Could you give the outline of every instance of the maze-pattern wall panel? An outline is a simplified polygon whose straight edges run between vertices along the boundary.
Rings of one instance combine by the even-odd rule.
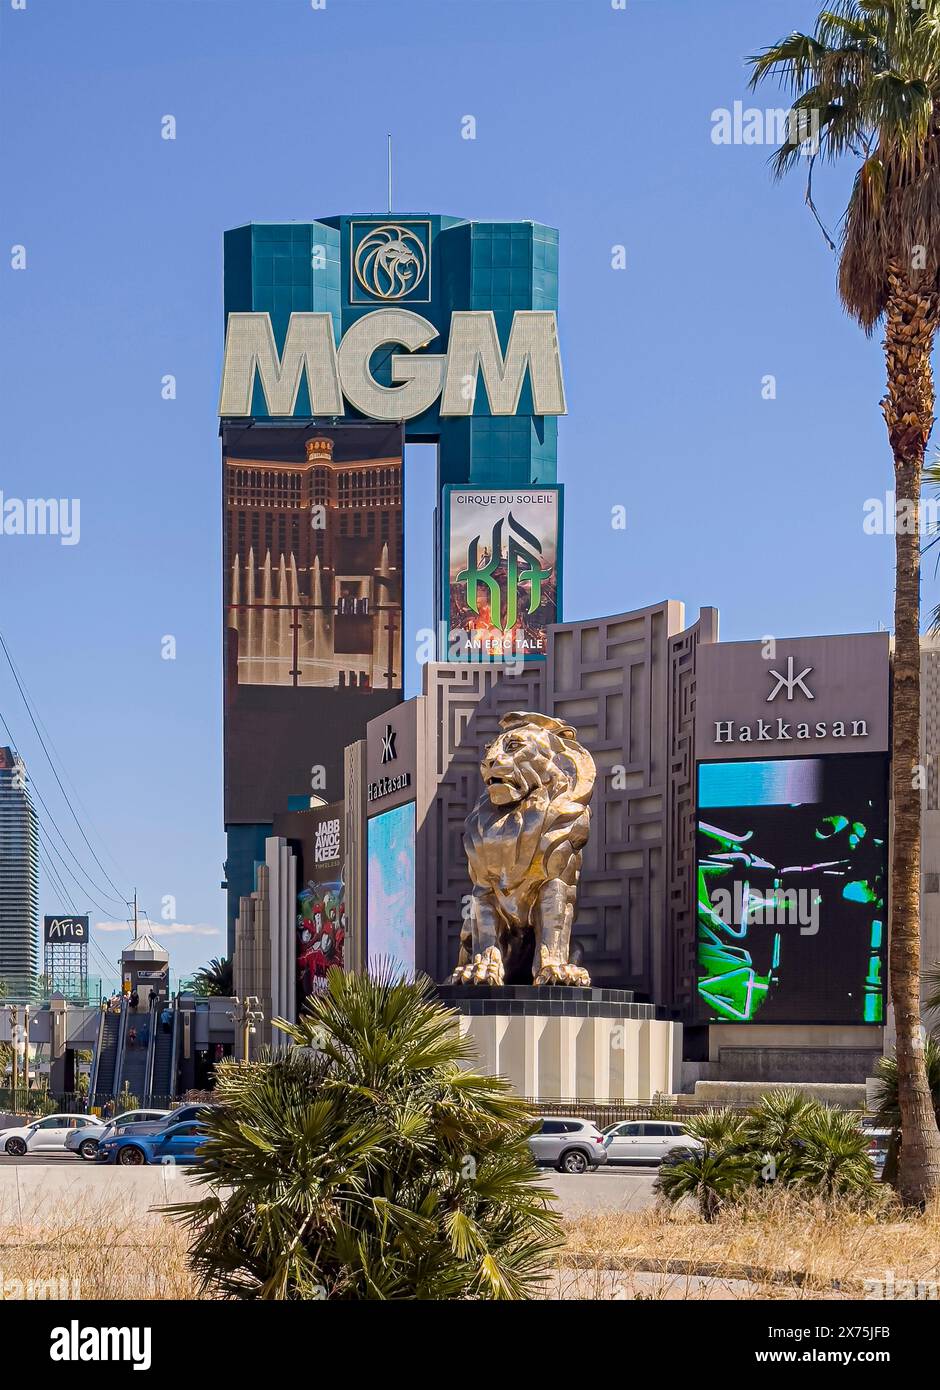
[[[551,628],[548,655],[548,713],[569,720],[596,760],[598,775],[592,806],[592,834],[585,852],[576,927],[595,984],[633,988],[641,998],[662,998],[667,881],[666,866],[670,636],[682,628],[682,605],[669,601],[634,613]]]
[[[545,667],[531,665],[514,676],[496,665],[442,664],[425,665],[424,692],[428,699],[426,764],[437,783],[437,793],[431,803],[425,843],[428,847],[424,865],[426,911],[433,926],[430,936],[437,953],[428,969],[435,979],[443,981],[456,964],[463,901],[471,889],[462,842],[463,822],[483,788],[478,768],[484,746],[497,734],[500,717],[513,710],[544,710]]]
[[[925,637],[922,641],[921,662],[921,747],[923,760],[926,766],[925,793],[923,800],[924,811],[940,811],[940,646],[932,639]]]
[[[700,643],[718,641],[718,611],[712,607],[701,610],[698,622],[670,640],[669,650],[671,669],[669,716],[669,801],[667,855],[669,878],[666,943],[667,953],[667,975],[672,990],[660,1002],[672,1004],[686,1014],[694,1002],[696,968],[695,863],[695,755],[694,732],[697,651]]]

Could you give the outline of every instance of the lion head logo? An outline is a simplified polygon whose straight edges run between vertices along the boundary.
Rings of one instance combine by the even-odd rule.
[[[412,231],[400,224],[387,224],[374,229],[362,239],[357,248],[354,261],[356,278],[363,289],[381,300],[399,300],[422,283],[427,269],[427,254],[421,239]]]

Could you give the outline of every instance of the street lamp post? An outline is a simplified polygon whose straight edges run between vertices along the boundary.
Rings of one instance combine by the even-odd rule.
[[[242,1031],[242,1061],[246,1063],[250,1060],[250,1036],[256,1032],[256,1024],[263,1020],[264,1015],[259,1007],[259,999],[255,996],[248,996],[242,1001],[235,997],[236,1009],[228,1015]]]

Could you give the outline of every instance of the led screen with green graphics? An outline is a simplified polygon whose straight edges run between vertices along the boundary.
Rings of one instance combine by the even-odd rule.
[[[887,811],[886,760],[883,755],[858,755],[698,764],[697,839],[698,1017],[709,1022],[882,1024],[884,1007]]]

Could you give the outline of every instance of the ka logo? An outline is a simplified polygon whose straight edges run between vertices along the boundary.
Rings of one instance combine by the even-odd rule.
[[[530,585],[528,613],[534,613],[541,604],[541,583],[551,577],[551,569],[541,569],[542,549],[539,539],[517,522],[510,511],[508,518],[509,530],[505,556],[503,552],[503,528],[505,518],[500,518],[493,527],[491,545],[488,556],[485,549],[481,558],[479,535],[468,546],[467,567],[456,576],[458,582],[466,582],[467,606],[474,614],[479,614],[478,590],[481,585],[488,589],[492,620],[503,632],[512,630],[517,622],[519,586],[527,581]],[[504,565],[505,569],[505,598],[496,574]]]
[[[396,733],[390,724],[387,725],[383,736],[381,761],[383,765],[389,762],[397,759],[396,744]]]
[[[785,688],[787,701],[793,700],[795,690],[798,686],[807,698],[811,700],[815,698],[805,682],[805,677],[814,669],[810,667],[804,668],[798,675],[794,675],[794,658],[790,655],[787,659],[787,672],[785,676],[773,669],[768,673],[772,678],[776,678],[776,684],[767,698],[767,702],[774,700],[780,691]]]
[[[356,284],[366,297],[390,302],[410,298],[425,280],[428,268],[428,244],[415,230],[403,224],[385,224],[368,231],[355,247],[353,265]],[[417,224],[424,229],[429,224]]]

